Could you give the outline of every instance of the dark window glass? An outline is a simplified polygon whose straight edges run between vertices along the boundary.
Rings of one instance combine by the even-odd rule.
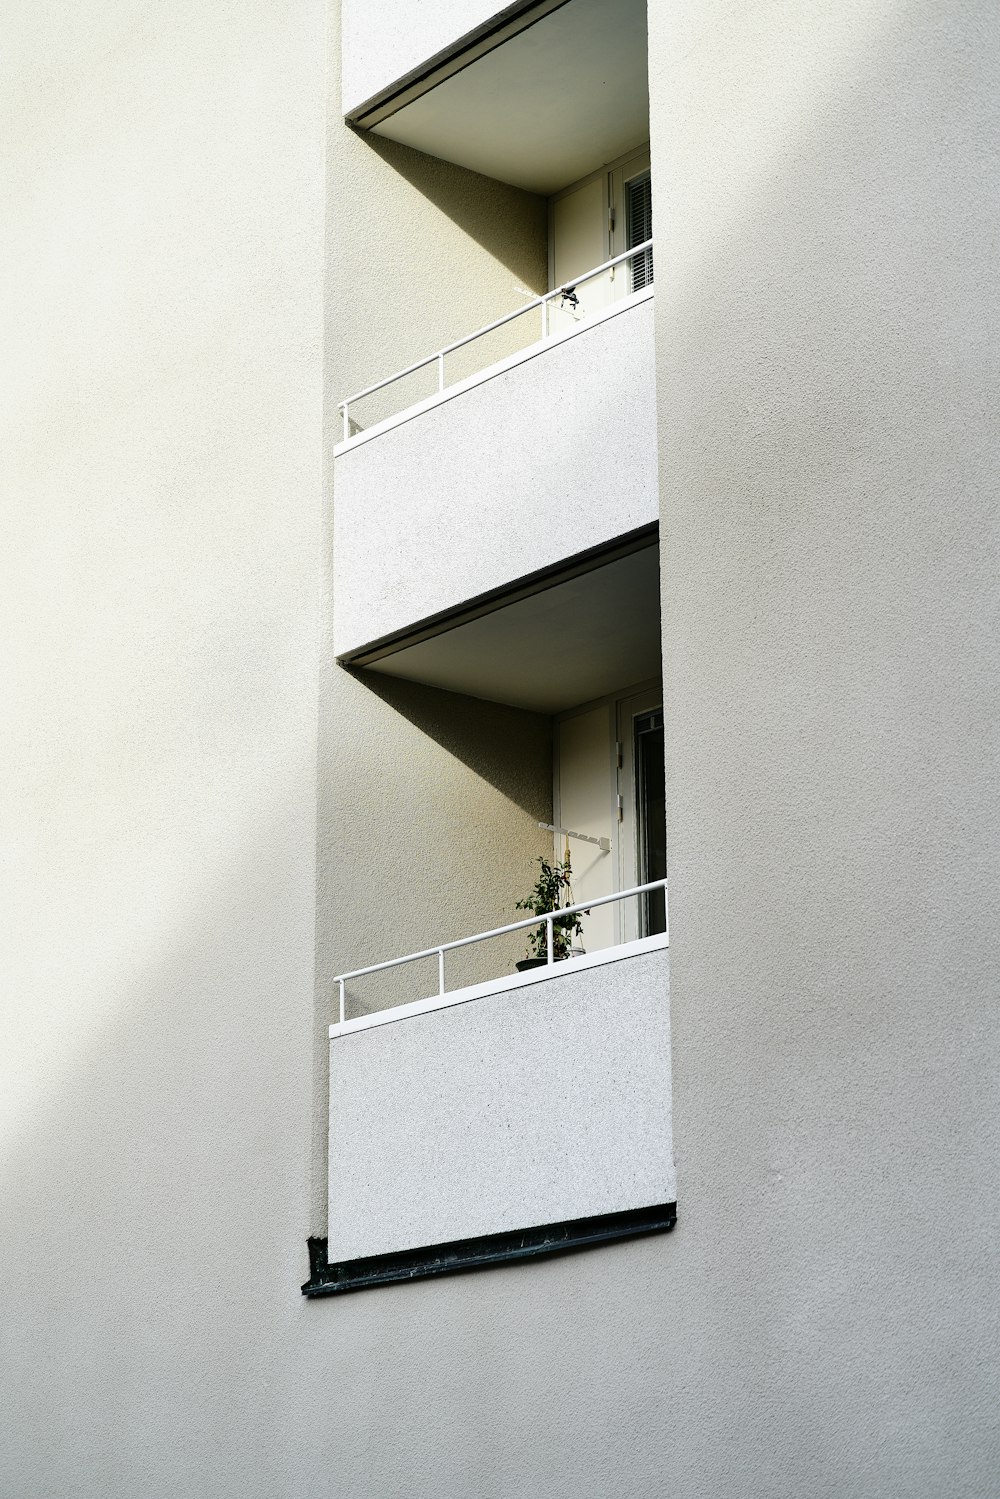
[[[665,791],[663,718],[662,709],[635,718],[634,744],[639,866],[640,884],[666,878]],[[666,929],[666,905],[664,889],[646,893],[641,899],[640,929],[643,936],[663,933]]]
[[[626,183],[627,231],[627,249],[642,244],[652,238],[652,220],[651,175],[647,173]],[[652,246],[629,261],[631,268],[631,291],[636,292],[653,284],[653,254]]]

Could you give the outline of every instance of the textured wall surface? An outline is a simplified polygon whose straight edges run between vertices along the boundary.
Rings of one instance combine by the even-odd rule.
[[[327,156],[329,193],[327,332],[328,396],[340,401],[525,304],[547,286],[547,213],[545,199],[384,139],[348,129],[339,119],[335,94],[330,99]],[[436,389],[434,368],[378,398],[368,398],[357,414],[365,427]],[[523,318],[513,324],[515,344],[491,345],[489,357],[501,357],[516,347]],[[339,442],[342,427],[330,411],[330,437]],[[449,363],[449,379],[466,373],[460,360]]]
[[[338,655],[657,519],[656,412],[653,376],[653,308],[648,300],[604,320],[338,456],[335,461],[334,646]]]
[[[551,820],[551,726],[548,717],[371,674],[352,675],[336,667],[323,708],[334,717],[321,745],[322,855],[331,883],[319,917],[320,961],[336,974],[518,920],[515,903],[533,883],[533,859],[552,845],[537,823]],[[347,986],[348,1012],[353,1016],[428,995],[437,982],[436,959],[350,981]],[[448,961],[453,987],[503,975],[523,952],[524,937],[518,934],[454,952]],[[318,996],[326,1023],[336,1020],[333,980],[321,985]]]
[[[11,933],[3,959],[0,1493],[13,1499],[470,1499],[595,1499],[645,1493],[797,1499],[992,1499],[1000,1492],[996,1386],[997,936],[996,472],[998,28],[993,2],[653,6],[652,83],[666,591],[674,1114],[680,1220],[674,1234],[550,1261],[307,1304],[300,1296],[308,1209],[311,1020],[322,242],[322,17],[310,0],[106,4],[8,7],[4,206],[4,350],[11,368],[4,432],[4,887]],[[521,858],[471,816],[476,794],[515,830],[543,799],[544,723],[476,716],[431,692],[389,701],[330,664],[325,637],[315,1064],[326,1068],[329,974],[364,954],[372,896],[387,879],[405,940],[459,893],[461,930],[514,889]],[[534,204],[414,156],[383,154],[339,127],[331,131],[330,357],[347,390],[419,354],[448,309],[463,332],[484,283],[498,312],[522,270],[494,254],[497,206],[536,222]],[[363,226],[384,294],[368,297],[346,220]],[[430,224],[466,224],[468,252],[437,259]],[[425,818],[412,840],[399,836],[400,806]],[[538,761],[495,744],[509,733],[535,745]],[[364,874],[337,874],[338,838]]]
[[[2,349],[6,393],[0,411],[4,730],[0,733],[4,930],[0,960],[0,1139],[4,1313],[0,1323],[0,1490],[5,1499],[213,1499],[318,1492],[309,1450],[291,1432],[308,1375],[297,1286],[305,1268],[313,967],[317,617],[322,470],[323,6],[310,0],[174,0],[162,8],[129,0],[43,7],[14,0],[0,19],[5,62],[2,197]],[[234,1284],[233,1235],[254,1243]]]
[[[415,0],[347,0],[343,7],[343,48],[342,52],[343,112],[347,113],[505,9],[493,0]]]
[[[998,684],[998,465],[994,411],[1000,364],[1000,289],[993,253],[1000,227],[994,168],[1000,136],[1000,14],[992,0],[729,8],[695,1],[650,9],[661,455],[672,993],[679,1212],[672,1349],[660,1386],[671,1414],[671,1486],[690,1499],[722,1495],[979,1496],[1000,1494],[1000,1403],[997,1379],[998,1211],[993,1182],[1000,1139]]]
[[[674,1176],[670,1139],[668,953],[665,948],[571,971],[560,963],[554,975],[455,1005],[331,1038],[330,1260],[347,1259],[673,1201]]]

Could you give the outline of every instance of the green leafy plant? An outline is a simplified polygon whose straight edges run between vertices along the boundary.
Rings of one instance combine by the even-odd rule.
[[[570,858],[568,854],[563,861],[554,863],[541,856],[536,860],[540,865],[540,872],[532,889],[526,898],[516,903],[516,908],[541,916],[561,909],[564,903],[564,896],[570,896],[571,872]],[[574,937],[582,935],[581,912],[553,919],[553,956],[555,960],[566,959],[570,954]],[[529,934],[526,957],[547,960],[547,923],[543,923]]]

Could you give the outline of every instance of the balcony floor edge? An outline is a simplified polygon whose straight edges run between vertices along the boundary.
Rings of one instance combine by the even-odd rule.
[[[326,1260],[327,1239],[309,1238],[310,1279],[300,1287],[303,1295],[310,1299],[541,1258],[671,1231],[676,1223],[676,1201],[629,1210],[422,1247],[332,1264]]]

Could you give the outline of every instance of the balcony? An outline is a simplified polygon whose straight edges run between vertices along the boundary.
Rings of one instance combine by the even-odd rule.
[[[346,438],[335,451],[334,586],[334,647],[339,660],[409,675],[397,652],[413,638],[455,624],[456,611],[489,607],[490,600],[528,579],[545,577],[578,557],[597,554],[657,525],[658,514],[652,311],[652,247],[649,241],[418,363],[340,404]],[[510,339],[520,330],[525,346],[477,369],[476,355],[500,335]],[[436,389],[400,409],[392,401],[406,401],[415,376],[432,373]],[[360,428],[374,400],[376,420]],[[466,688],[446,679],[437,685]]]
[[[529,920],[343,977],[340,986],[341,1020],[330,1028],[330,1223],[326,1291],[401,1279],[503,1259],[672,1227],[675,1191],[671,1141],[667,936],[656,936],[551,963],[534,970],[450,991],[445,988],[445,955],[456,949],[538,924]],[[348,984],[430,956],[438,961],[440,984],[429,998],[351,1018]]]

